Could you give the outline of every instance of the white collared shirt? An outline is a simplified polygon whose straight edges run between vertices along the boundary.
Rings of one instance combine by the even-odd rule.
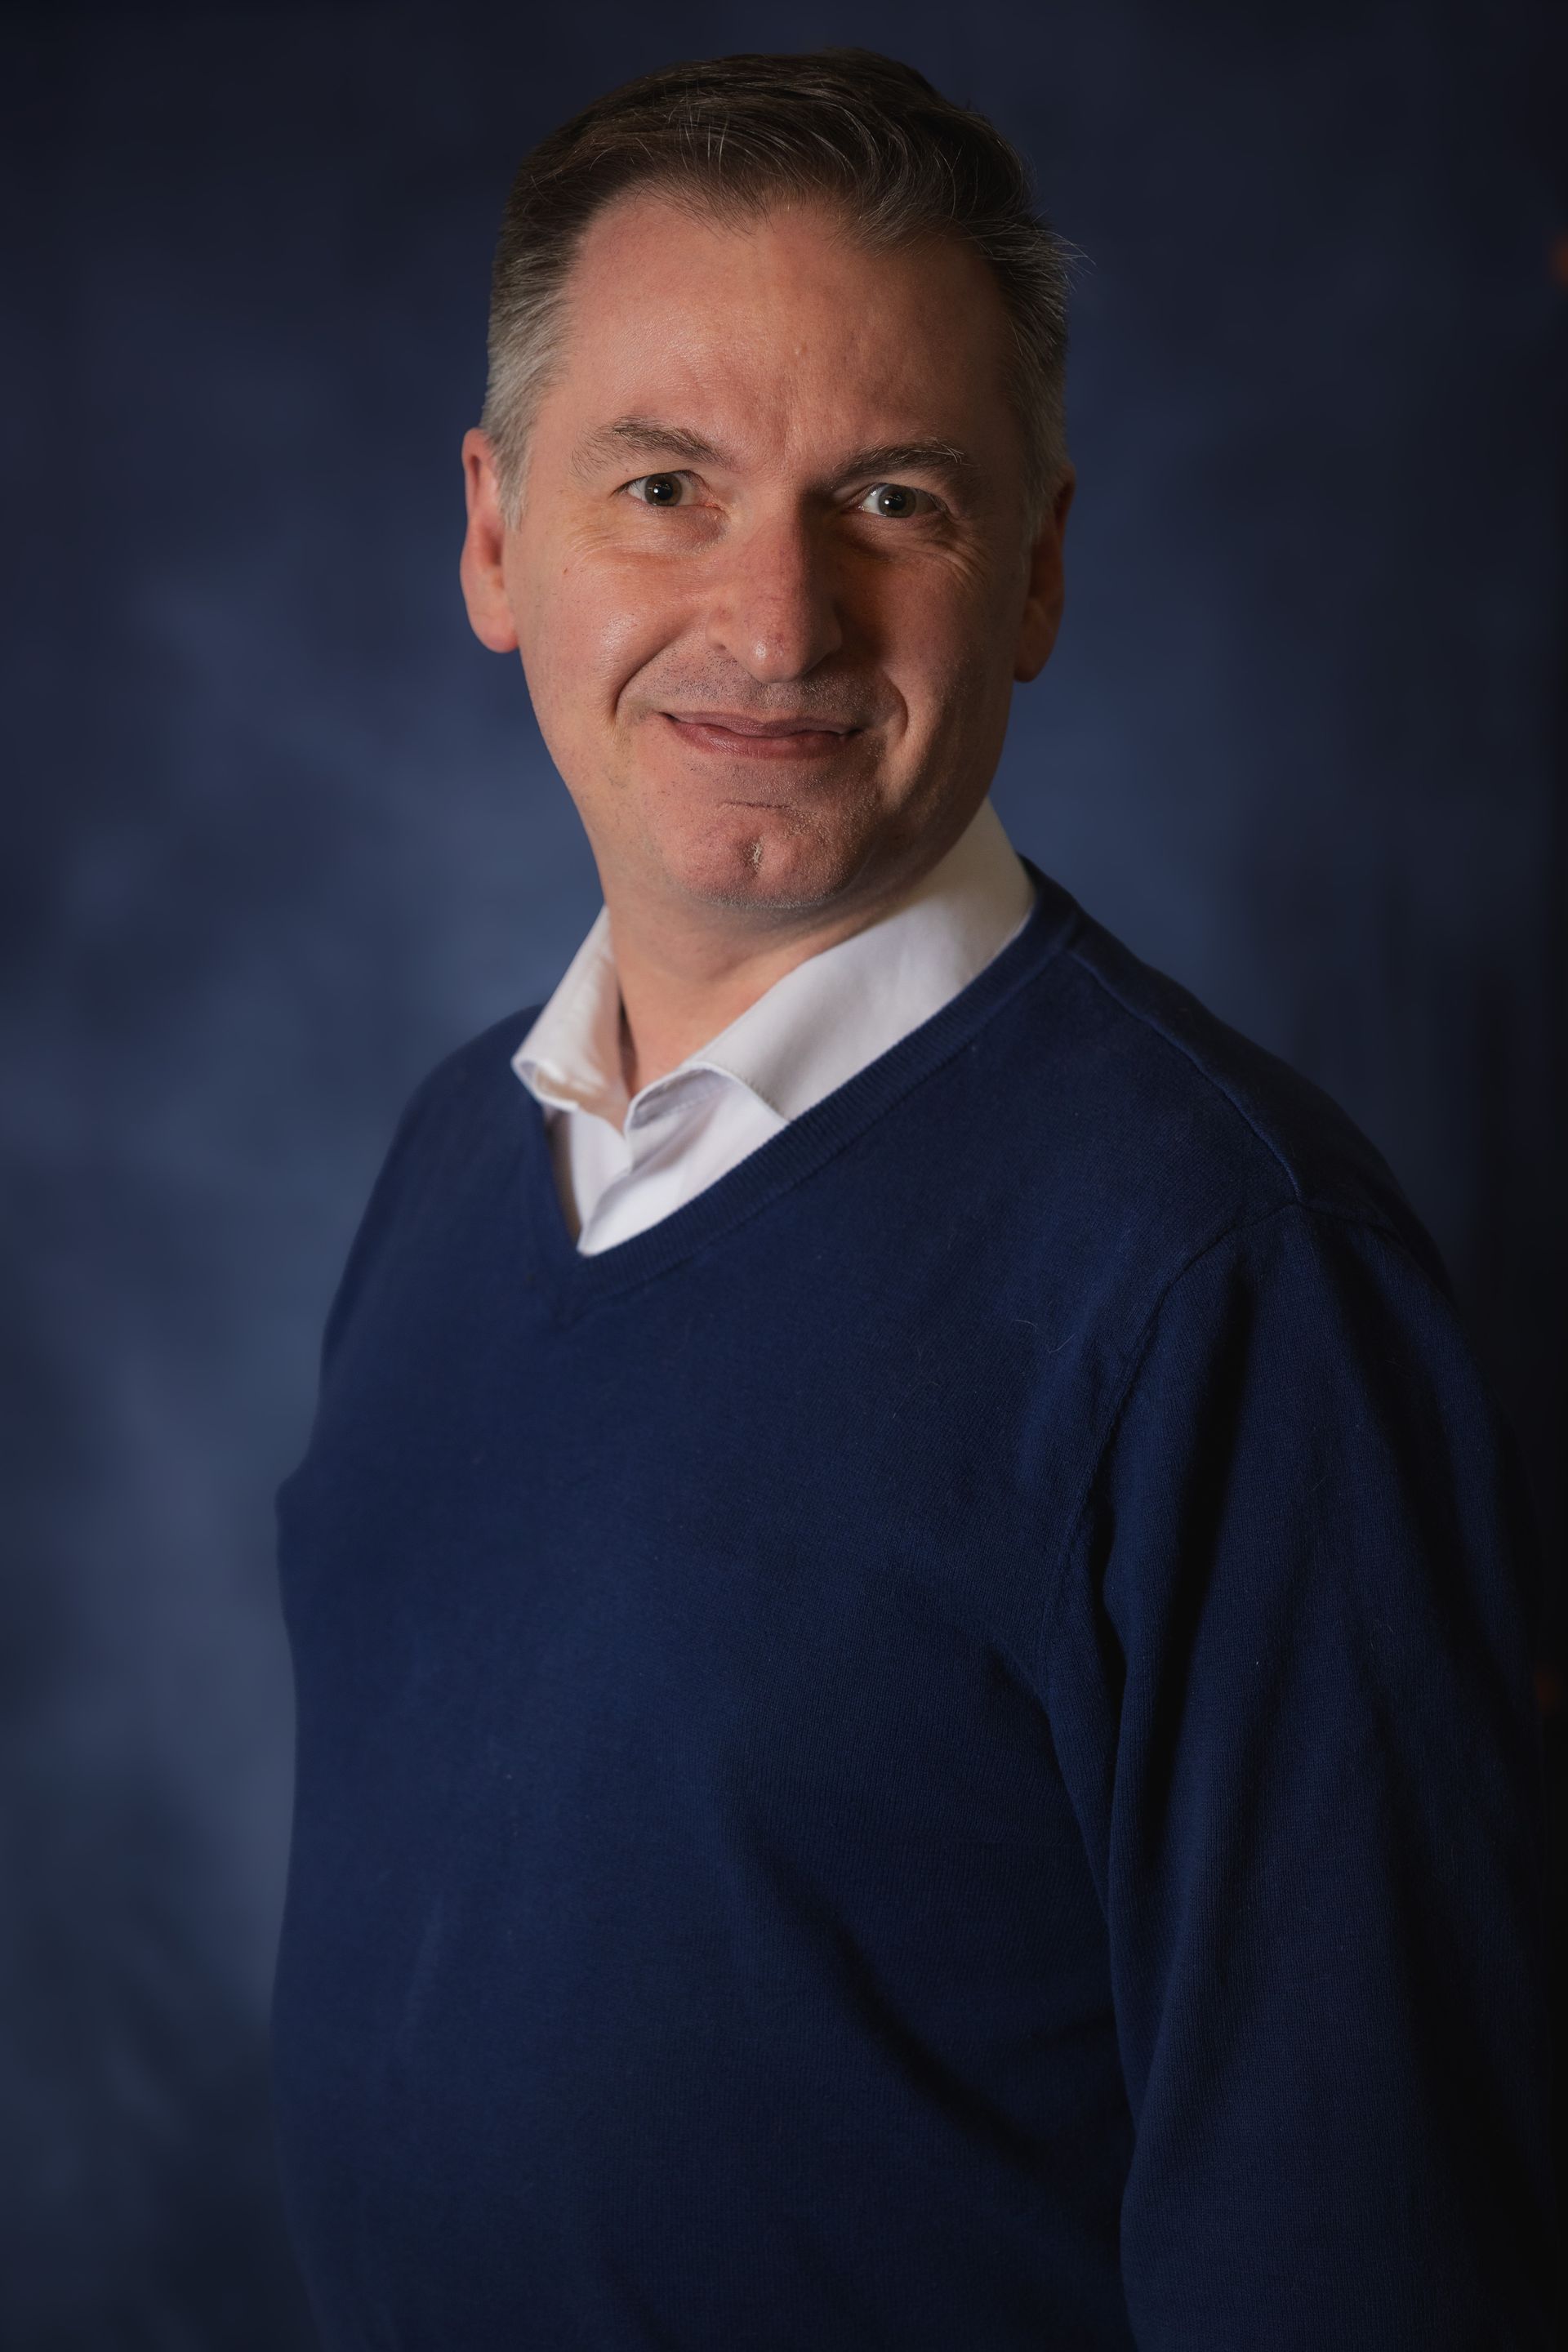
[[[583,1255],[596,1254],[648,1227],[681,1206],[931,1015],[967,985],[1021,929],[1034,905],[1034,887],[987,797],[960,838],[905,900],[862,929],[804,960],[700,1050],[628,1098],[621,1062],[621,1000],[605,908],[513,1057],[513,1070],[544,1108],[563,1209]]]

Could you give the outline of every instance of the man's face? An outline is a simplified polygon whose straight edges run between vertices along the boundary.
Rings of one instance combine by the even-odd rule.
[[[1062,498],[1041,534],[1026,531],[1022,437],[1005,392],[1008,320],[988,268],[956,239],[873,254],[814,206],[720,227],[656,195],[633,194],[591,222],[574,268],[557,366],[531,430],[519,527],[502,527],[485,436],[465,441],[471,520],[462,569],[471,621],[487,645],[520,647],[541,731],[584,821],[608,898],[629,892],[669,913],[748,925],[855,907],[916,880],[958,835],[985,793],[1001,750],[1014,678],[1033,677],[1048,654],[1059,609]]]

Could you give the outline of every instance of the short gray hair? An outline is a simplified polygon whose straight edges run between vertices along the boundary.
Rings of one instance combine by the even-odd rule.
[[[616,89],[549,134],[521,163],[505,209],[492,269],[487,391],[481,423],[493,446],[503,514],[514,525],[520,510],[529,434],[553,362],[566,286],[584,231],[598,211],[632,188],[652,188],[713,217],[745,216],[779,201],[816,200],[837,205],[861,243],[883,249],[936,233],[964,238],[990,265],[1013,327],[1009,391],[1022,428],[1032,527],[1042,520],[1068,470],[1063,396],[1070,247],[1035,210],[1028,172],[1017,152],[980,113],[948,100],[910,66],[863,49],[838,47],[801,55],[742,55],[669,66]]]

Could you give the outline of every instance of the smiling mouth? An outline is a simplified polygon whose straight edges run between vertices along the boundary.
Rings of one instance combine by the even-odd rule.
[[[820,756],[837,751],[863,730],[847,722],[826,722],[811,718],[764,719],[724,712],[665,712],[660,715],[694,748],[744,757],[798,758]]]

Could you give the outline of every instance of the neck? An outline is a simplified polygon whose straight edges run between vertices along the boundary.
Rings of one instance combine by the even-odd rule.
[[[750,936],[700,929],[666,919],[633,900],[628,903],[605,892],[622,1003],[622,1060],[628,1096],[663,1076],[725,1029],[793,968],[872,921],[889,901],[863,902],[798,928]]]

